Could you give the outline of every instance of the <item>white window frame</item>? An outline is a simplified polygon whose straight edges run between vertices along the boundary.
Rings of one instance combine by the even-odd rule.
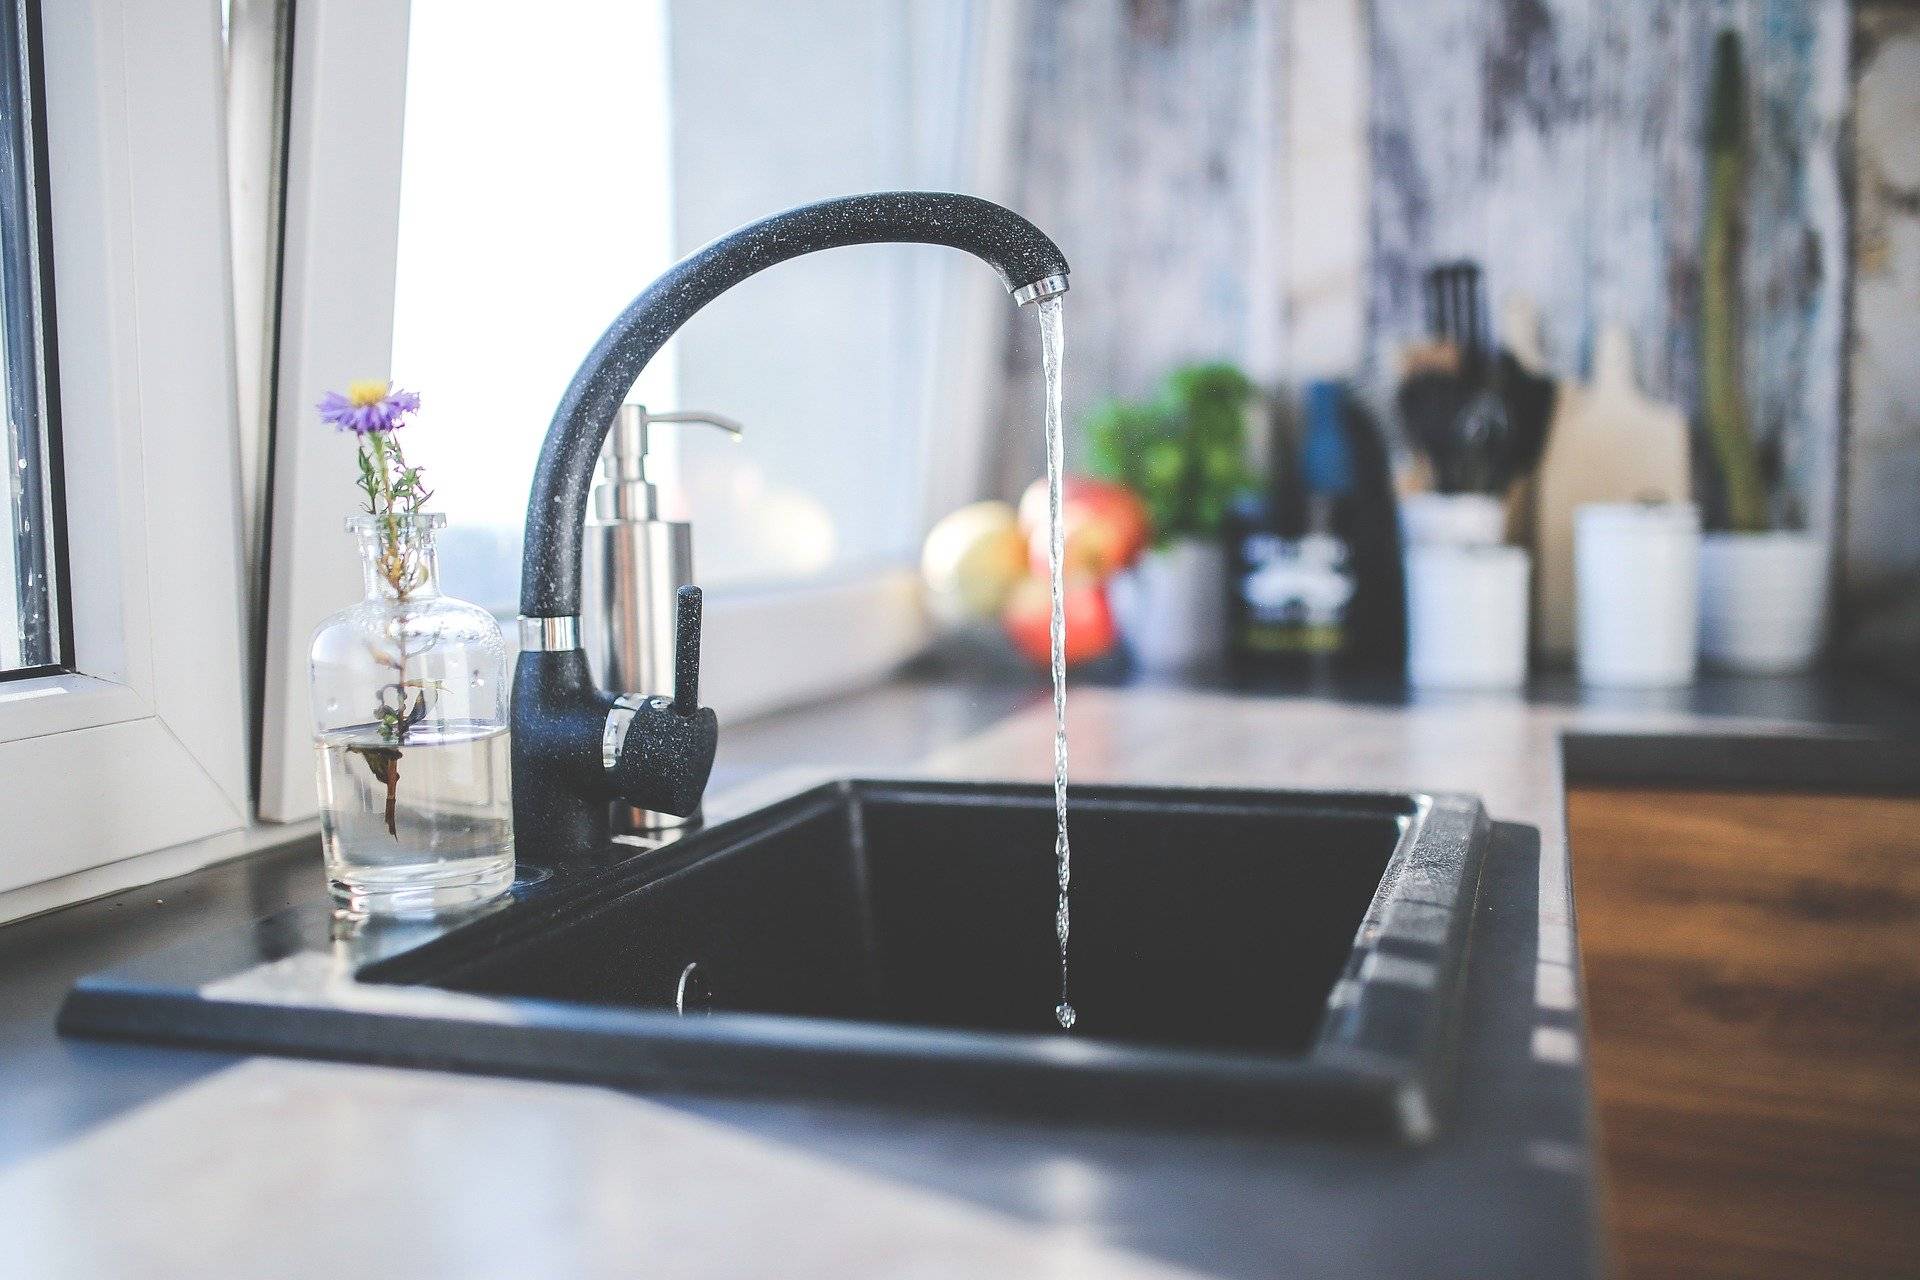
[[[405,0],[334,0],[296,7],[292,81],[277,437],[261,790],[261,817],[289,821],[315,812],[303,647],[314,624],[357,592],[351,558],[340,554],[339,503],[326,498],[343,472],[323,432],[298,429],[324,388],[384,371],[390,362],[409,9]],[[880,678],[923,649],[930,635],[911,563],[880,565],[829,581],[757,591],[716,591],[709,596],[703,689],[726,721],[842,692]],[[902,359],[921,362],[943,347],[969,351],[977,367],[953,385],[928,390],[926,412],[942,409],[951,428],[927,439],[924,525],[986,484],[991,402],[985,391],[997,369],[1006,296],[984,268],[929,251],[912,287],[941,290],[939,328]],[[968,56],[977,62],[977,116],[990,131],[1006,125],[1025,0],[979,0]],[[956,185],[1004,199],[1004,151],[960,130],[947,143],[961,150],[980,180]],[[683,398],[725,408],[725,396],[683,385]],[[907,27],[910,39],[938,38],[920,17]],[[701,9],[700,19],[724,26],[724,11]],[[678,229],[677,250],[696,247]],[[678,144],[695,149],[677,125]]]
[[[243,579],[229,281],[221,36],[218,5],[143,5],[114,0],[60,0],[40,5],[58,355],[54,377],[60,408],[74,650],[70,672],[0,685],[0,918],[85,895],[75,880],[159,851],[187,851],[187,866],[239,852],[248,828]],[[150,877],[127,869],[124,884]]]
[[[352,438],[319,428],[313,409],[325,391],[387,370],[391,356],[409,12],[407,0],[330,0],[295,5],[288,107],[279,341],[265,618],[259,814],[266,821],[293,822],[317,815],[307,657],[312,632],[323,619],[361,596],[359,566],[343,533],[346,486],[355,469]]]

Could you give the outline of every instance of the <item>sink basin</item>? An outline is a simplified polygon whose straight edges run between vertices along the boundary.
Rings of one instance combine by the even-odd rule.
[[[1053,1022],[1059,982],[1051,792],[1042,786],[847,780],[826,785],[540,892],[325,982],[298,979],[281,956],[277,979],[197,983],[192,997],[130,1017],[129,997],[157,985],[151,976],[105,975],[80,984],[62,1015],[65,1029],[410,1063],[697,1089],[824,1092],[1084,1114],[1150,1114],[1266,1126],[1331,1128],[1420,1141],[1442,1123],[1457,993],[1489,824],[1472,798],[1078,786],[1070,794],[1074,864],[1069,995],[1080,1016],[1071,1034]]]

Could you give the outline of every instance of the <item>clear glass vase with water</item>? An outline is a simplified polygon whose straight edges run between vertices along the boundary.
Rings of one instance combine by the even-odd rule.
[[[355,516],[347,522],[363,558],[366,598],[322,622],[311,643],[310,670],[325,867],[331,893],[341,907],[356,915],[417,916],[468,909],[505,893],[514,878],[506,644],[496,620],[486,610],[440,593],[434,540],[445,516],[424,514]]]

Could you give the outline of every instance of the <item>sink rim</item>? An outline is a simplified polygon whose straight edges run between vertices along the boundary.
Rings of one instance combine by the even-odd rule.
[[[742,838],[808,817],[859,792],[996,803],[1052,797],[1049,786],[1023,782],[862,777],[810,785],[656,849],[622,857],[591,874],[563,878],[492,916],[460,920],[326,978],[312,947],[292,940],[302,928],[255,926],[257,963],[230,982],[182,981],[182,973],[208,971],[209,944],[198,961],[161,959],[193,943],[76,984],[60,1014],[62,1032],[439,1068],[707,1091],[925,1098],[929,1091],[991,1108],[1149,1120],[1156,1115],[1257,1127],[1323,1129],[1417,1143],[1437,1136],[1450,1094],[1460,992],[1491,823],[1477,797],[1448,793],[1084,784],[1071,791],[1079,805],[1254,805],[1396,817],[1402,826],[1307,1053],[1297,1056],[1141,1044],[1088,1037],[739,1012],[687,1019],[672,1012],[534,997],[466,993],[432,985],[432,974],[450,978],[466,947],[494,947],[537,934],[587,901],[662,883]],[[247,983],[248,978],[304,958],[315,972]]]
[[[1450,1087],[1449,1059],[1460,979],[1489,823],[1479,799],[1458,793],[1342,791],[1081,783],[1070,790],[1071,805],[1115,808],[1258,807],[1297,802],[1303,811],[1394,818],[1401,828],[1307,1052],[1296,1056],[1135,1043],[1053,1033],[920,1026],[879,1021],[749,1012],[722,1012],[692,1020],[674,1012],[528,996],[483,996],[549,1012],[589,1010],[617,1016],[647,1036],[721,1048],[770,1048],[890,1061],[904,1060],[1025,1075],[1039,1071],[1171,1085],[1181,1081],[1269,1090],[1284,1084],[1358,1094],[1405,1140],[1422,1141],[1435,1135]],[[361,981],[442,990],[467,958],[531,940],[589,900],[600,899],[610,908],[625,894],[665,883],[743,840],[804,821],[857,796],[961,804],[1052,803],[1047,784],[1013,781],[859,777],[832,780],[700,830],[543,902],[544,909],[479,931],[453,930],[433,942],[359,970]],[[1445,911],[1446,928],[1436,939],[1432,928],[1434,907]]]

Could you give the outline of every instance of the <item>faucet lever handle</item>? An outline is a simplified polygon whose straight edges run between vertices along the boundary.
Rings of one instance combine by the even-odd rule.
[[[700,656],[700,643],[703,608],[703,593],[698,586],[686,585],[679,588],[676,594],[674,710],[678,715],[691,716],[697,711]]]

